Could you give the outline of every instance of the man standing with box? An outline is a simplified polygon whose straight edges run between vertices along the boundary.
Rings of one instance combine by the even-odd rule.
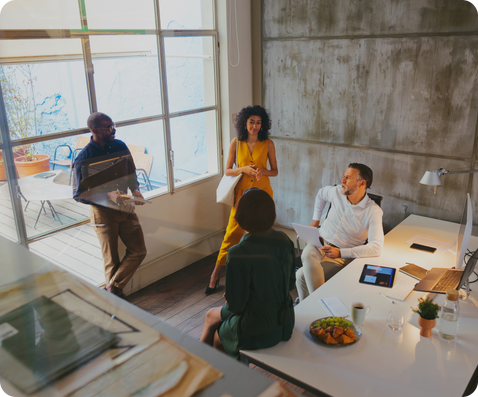
[[[92,133],[91,141],[79,154],[74,163],[73,196],[76,201],[90,205],[90,218],[100,242],[104,263],[106,290],[116,295],[123,296],[123,289],[136,271],[146,255],[146,249],[143,232],[133,205],[126,203],[129,198],[125,197],[128,187],[132,192],[133,196],[143,199],[136,177],[136,170],[129,150],[124,142],[115,139],[116,127],[111,118],[105,114],[97,112],[90,115],[87,122],[88,127]],[[118,252],[118,236],[126,246],[125,256],[120,260]],[[135,204],[143,205],[145,202],[135,201]]]

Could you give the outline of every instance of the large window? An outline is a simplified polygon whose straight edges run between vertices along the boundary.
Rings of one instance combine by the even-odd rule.
[[[1,196],[0,209],[13,220],[15,211],[22,211],[27,238],[32,241],[56,231],[88,220],[88,208],[71,198],[71,167],[76,156],[89,139],[86,121],[89,114],[98,111],[108,114],[117,124],[116,137],[126,143],[131,151],[138,170],[137,174],[143,194],[149,198],[184,188],[189,184],[219,174],[219,99],[217,50],[218,46],[214,0],[140,0],[133,2],[126,0],[53,0],[46,2],[20,0],[6,4],[0,15],[0,26],[4,29],[0,45],[0,79],[8,129],[9,143],[0,137],[0,150],[12,150],[20,189],[21,206],[12,204],[8,195]],[[6,184],[0,158],[0,184]],[[42,160],[42,166],[34,171],[31,163]],[[49,193],[37,194],[38,189]]]

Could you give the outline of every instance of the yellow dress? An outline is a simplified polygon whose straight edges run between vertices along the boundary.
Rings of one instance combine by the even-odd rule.
[[[243,174],[235,189],[236,198],[235,199],[235,204],[231,211],[225,237],[220,249],[217,260],[216,265],[225,266],[226,262],[227,252],[229,248],[239,243],[244,233],[244,231],[235,220],[236,206],[239,199],[246,190],[252,187],[256,187],[265,191],[273,198],[273,193],[268,176],[262,176],[259,181],[255,178],[251,177],[247,174]],[[254,165],[258,168],[267,169],[269,139],[262,141],[257,141],[251,155],[246,142],[237,140],[238,144],[238,167],[243,167],[249,165]]]

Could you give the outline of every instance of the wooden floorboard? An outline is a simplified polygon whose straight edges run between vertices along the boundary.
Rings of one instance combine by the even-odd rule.
[[[152,314],[186,334],[195,339],[200,339],[204,325],[206,312],[211,308],[223,306],[225,302],[224,295],[225,278],[222,274],[219,287],[213,294],[206,296],[204,292],[215,264],[217,252],[183,269],[128,296],[127,300]],[[251,368],[265,376],[278,381],[298,396],[314,397],[314,395],[305,391],[301,388],[258,367],[250,364]],[[291,293],[293,299],[297,298],[297,293],[295,289]]]

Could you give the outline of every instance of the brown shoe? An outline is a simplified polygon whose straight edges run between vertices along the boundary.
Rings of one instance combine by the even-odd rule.
[[[119,297],[124,298],[125,296],[122,289],[111,284],[107,286],[106,285],[106,290],[111,293]]]

